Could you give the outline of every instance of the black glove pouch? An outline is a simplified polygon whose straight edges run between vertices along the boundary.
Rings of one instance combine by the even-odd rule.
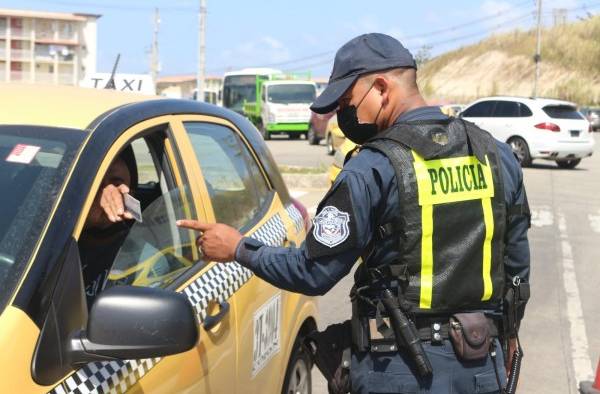
[[[473,361],[485,359],[489,351],[492,338],[491,339],[489,322],[484,313],[478,312],[473,312],[469,313],[458,313],[451,316],[449,321],[450,325],[449,334],[452,343],[456,354],[459,359],[465,361]]]

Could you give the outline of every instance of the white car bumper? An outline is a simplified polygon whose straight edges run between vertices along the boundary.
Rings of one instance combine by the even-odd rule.
[[[595,142],[593,138],[589,140],[574,142],[560,142],[542,147],[531,151],[531,155],[533,159],[546,159],[550,160],[571,159],[579,159],[591,156],[593,154]]]

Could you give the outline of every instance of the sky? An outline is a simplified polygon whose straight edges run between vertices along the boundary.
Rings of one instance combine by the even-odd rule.
[[[221,75],[227,71],[248,67],[273,67],[288,71],[310,71],[314,77],[328,77],[331,71],[335,51],[346,42],[357,35],[370,32],[386,33],[395,37],[414,53],[429,45],[429,53],[435,55],[478,41],[490,34],[518,28],[529,29],[535,25],[536,0],[458,0],[448,1],[436,0],[420,1],[398,0],[306,0],[302,1],[274,0],[207,0],[206,69],[208,75]],[[150,50],[153,37],[155,7],[160,11],[159,38],[160,75],[195,74],[198,66],[198,15],[200,0],[0,0],[0,7],[32,10],[91,13],[103,15],[98,21],[98,72],[110,72],[117,54],[121,54],[119,73],[148,73],[150,68]],[[543,20],[546,25],[552,24],[552,9],[567,8],[570,21],[591,12],[600,13],[600,0],[543,0]]]

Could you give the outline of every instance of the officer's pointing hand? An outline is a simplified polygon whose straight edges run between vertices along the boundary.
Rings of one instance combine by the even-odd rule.
[[[216,223],[205,223],[195,220],[178,220],[176,224],[180,227],[186,228],[201,232],[200,236],[197,236],[196,243],[202,252],[206,260],[221,262],[226,262],[233,261],[235,257],[236,248],[243,237],[239,231],[232,227],[224,224]]]

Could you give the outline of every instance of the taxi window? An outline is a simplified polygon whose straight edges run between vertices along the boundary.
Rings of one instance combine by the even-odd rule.
[[[129,171],[135,174],[130,194],[140,202],[141,222],[134,220],[113,224],[106,228],[89,228],[88,220],[80,238],[79,244],[88,304],[105,287],[120,284],[154,287],[166,287],[191,267],[197,265],[198,255],[193,232],[177,227],[176,220],[183,218],[196,218],[192,195],[184,174],[182,174],[182,183],[177,183],[165,149],[165,142],[168,138],[164,129],[135,140],[118,155],[116,160],[124,155],[129,149],[132,153],[135,169]]]
[[[122,284],[153,287],[165,287],[172,283],[175,279],[194,265],[197,258],[195,254],[195,238],[191,232],[177,227],[175,221],[182,217],[191,218],[195,216],[189,204],[192,198],[189,187],[174,187],[162,195],[148,206],[143,212],[143,222],[134,222],[116,257],[108,275],[108,285]]]
[[[131,143],[138,169],[139,184],[159,183],[158,174],[152,155],[148,146],[143,139],[137,139]]]
[[[237,134],[229,128],[221,125],[201,122],[185,122],[185,126],[202,170],[213,207],[217,222],[224,223],[240,229],[255,222],[268,207],[272,197],[272,193],[257,164],[246,146]]]

